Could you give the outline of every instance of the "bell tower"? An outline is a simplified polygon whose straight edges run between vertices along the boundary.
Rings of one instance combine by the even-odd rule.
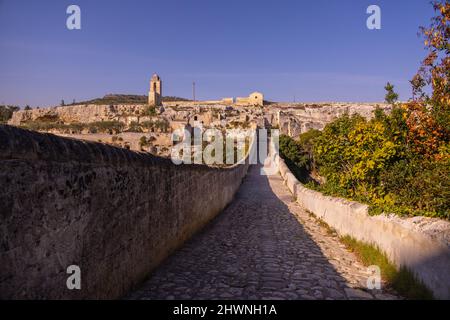
[[[152,106],[157,106],[161,105],[162,91],[162,83],[160,78],[155,72],[152,77],[150,81],[150,89],[148,97],[148,104]]]

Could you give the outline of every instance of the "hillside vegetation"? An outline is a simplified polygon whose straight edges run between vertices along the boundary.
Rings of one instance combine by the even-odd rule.
[[[11,119],[13,112],[20,110],[21,109],[17,106],[1,105],[0,106],[0,124],[5,124],[7,123],[9,119]]]
[[[108,94],[103,97],[85,101],[75,102],[69,105],[91,104],[98,105],[108,105],[129,104],[147,104],[148,100],[148,96],[144,95],[137,95],[115,94]],[[170,96],[162,97],[162,101],[188,101],[190,100],[178,97]]]

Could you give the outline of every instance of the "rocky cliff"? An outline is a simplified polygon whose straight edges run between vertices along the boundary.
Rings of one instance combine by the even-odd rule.
[[[74,123],[72,122],[87,123],[105,121],[111,121],[115,120],[127,123],[132,119],[132,122],[143,113],[146,106],[144,105],[75,105],[73,106],[66,106],[27,110],[22,110],[14,113],[8,124],[17,126],[30,121],[51,120],[57,120],[66,123]]]
[[[311,129],[316,129],[321,130],[329,123],[338,117],[344,114],[358,114],[368,119],[372,118],[374,114],[374,110],[378,107],[386,112],[390,112],[392,106],[385,104],[367,104],[345,103],[335,103],[331,104],[281,104],[270,106],[270,112],[271,116],[267,121],[273,126],[278,126],[282,133],[295,137]]]

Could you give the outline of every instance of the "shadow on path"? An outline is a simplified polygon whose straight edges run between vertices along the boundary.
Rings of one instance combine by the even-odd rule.
[[[247,175],[233,202],[201,232],[195,236],[163,263],[138,290],[130,294],[126,299],[326,299],[347,299],[346,290],[347,282],[324,255],[319,247],[292,213],[285,203],[292,201],[292,197],[287,191],[274,193],[268,177],[260,175],[260,166],[251,166]],[[272,184],[283,185],[279,175],[270,177]]]

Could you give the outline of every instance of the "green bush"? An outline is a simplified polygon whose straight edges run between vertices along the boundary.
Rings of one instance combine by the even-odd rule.
[[[150,120],[151,121],[145,121],[141,123],[141,127],[146,129],[150,129],[154,128],[155,123],[154,122]]]
[[[154,128],[155,128],[161,132],[167,132],[170,126],[169,122],[165,119],[161,119],[163,120],[156,120],[154,123]]]
[[[404,215],[418,215],[436,217],[440,217],[450,219],[450,163],[441,161],[433,161],[417,158],[408,160],[403,159],[395,163],[380,174],[380,182],[384,187],[388,194],[392,199],[392,205],[387,205],[373,208],[372,212],[382,211],[395,212]]]
[[[13,114],[13,112],[20,110],[20,108],[16,106],[14,106],[0,105],[0,124],[5,123],[7,123],[11,118]]]
[[[307,154],[303,149],[299,142],[285,135],[281,135],[279,140],[280,150],[280,154],[282,158],[290,162],[300,168],[305,169],[307,168],[309,162],[309,158]]]
[[[303,182],[307,182],[308,181],[307,177],[310,166],[310,158],[308,153],[304,151],[300,143],[296,141],[288,136],[284,135],[280,135],[279,142],[279,152],[280,156],[284,159],[287,166],[298,179]]]
[[[88,127],[91,133],[98,133],[96,132],[104,133],[115,134],[123,132],[125,125],[123,122],[115,121],[100,121],[98,122],[93,122],[88,125]]]
[[[126,130],[129,132],[133,132],[142,133],[143,131],[143,130],[140,124],[134,121],[132,122],[131,122],[128,129]]]
[[[143,116],[156,116],[157,112],[156,114],[156,108],[153,106],[146,106],[142,113]]]
[[[64,133],[81,133],[83,130],[88,129],[90,133],[105,133],[114,134],[121,133],[125,129],[125,125],[123,122],[115,121],[102,121],[89,123],[85,124],[74,122],[69,124],[65,124],[60,121],[58,117],[52,116],[45,116],[33,121],[25,122],[20,126],[27,129],[37,131],[44,131],[57,130]]]
[[[150,145],[149,141],[148,141],[146,136],[142,136],[139,141],[139,146],[141,150],[145,147],[149,146]]]
[[[357,115],[344,115],[327,125],[321,134],[314,133],[301,137],[299,142],[280,142],[280,152],[300,169],[317,168],[325,183],[318,186],[310,183],[308,186],[330,195],[343,197],[370,204],[372,215],[385,212],[411,216],[418,215],[450,219],[450,159],[447,148],[442,148],[442,154],[436,157],[430,157],[417,152],[413,145],[408,139],[408,127],[406,121],[406,111],[398,107],[394,107],[393,111],[388,115],[375,109],[375,118],[369,120]],[[303,152],[309,153],[309,166]]]

